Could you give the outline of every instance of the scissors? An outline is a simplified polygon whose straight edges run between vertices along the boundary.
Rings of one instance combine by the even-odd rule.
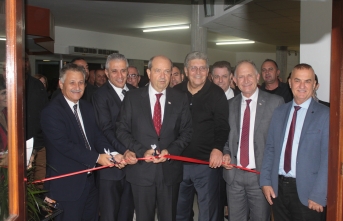
[[[107,151],[104,147],[104,151],[107,155],[111,156],[110,161],[114,162],[112,163],[117,163],[114,158],[114,157],[110,151],[109,152],[109,148]]]

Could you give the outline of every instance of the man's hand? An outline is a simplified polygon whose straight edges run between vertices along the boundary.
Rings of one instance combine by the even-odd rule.
[[[164,162],[168,159],[163,156],[168,155],[169,155],[169,152],[165,149],[161,151],[161,152],[160,154],[157,150],[157,154],[159,154],[159,158],[155,158],[153,162],[154,163],[159,163]]]
[[[309,209],[315,210],[315,211],[319,212],[323,212],[323,206],[322,206],[319,204],[311,200],[308,200],[308,205]]]
[[[263,194],[264,192],[265,197],[270,205],[273,205],[272,198],[275,198],[276,197],[273,189],[271,186],[263,186],[262,188]]]
[[[124,168],[127,164],[125,160],[124,161],[124,156],[120,154],[116,154],[114,157],[114,159],[116,162],[115,166],[120,169]]]
[[[231,163],[231,158],[229,154],[225,154],[224,156],[223,154],[223,164],[222,166],[226,169],[232,169],[233,167],[232,165],[228,165]]]
[[[144,158],[149,158],[145,160],[145,161],[149,163],[149,162],[153,162],[155,157],[154,155],[153,155],[155,151],[153,150],[155,149],[151,149],[147,150],[144,154]]]
[[[209,163],[209,167],[214,168],[220,167],[222,165],[223,155],[221,151],[215,148],[211,151]]]
[[[103,166],[107,166],[111,167],[115,166],[114,163],[110,161],[110,157],[111,158],[108,154],[99,154],[99,157],[97,162],[95,162]]]
[[[135,153],[129,150],[128,150],[126,151],[125,151],[124,155],[124,159],[127,164],[136,164],[138,160],[137,161],[136,155]]]

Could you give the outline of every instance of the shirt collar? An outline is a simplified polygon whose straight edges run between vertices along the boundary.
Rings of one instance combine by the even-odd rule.
[[[78,109],[79,107],[79,101],[76,103],[73,102],[68,99],[64,96],[65,99],[72,110],[73,112],[74,110],[74,105],[77,104]]]
[[[122,93],[122,89],[123,90],[129,91],[129,89],[126,84],[125,84],[123,88],[120,88],[115,86],[109,81],[108,80],[109,83],[113,88],[116,92],[117,94],[121,94]]]
[[[294,99],[293,98],[292,105],[293,106],[299,106],[303,109],[308,109],[310,104],[312,100],[312,97],[310,97],[310,98],[306,100],[306,101],[299,105],[295,103]]]
[[[250,99],[255,102],[257,103],[258,95],[259,91],[258,87],[251,97],[248,98],[243,95],[243,92],[242,95],[242,103],[245,103],[245,100]]]
[[[149,84],[149,94],[153,95],[161,93],[164,95],[166,94],[166,89],[165,89],[161,92],[156,91],[152,86],[150,82]]]

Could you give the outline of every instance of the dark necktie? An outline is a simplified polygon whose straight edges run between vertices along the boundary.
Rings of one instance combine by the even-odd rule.
[[[81,131],[82,136],[84,140],[86,148],[89,150],[90,150],[90,146],[86,138],[86,136],[83,129],[82,128],[81,124],[80,119],[77,112],[77,104],[76,104],[73,106],[74,110],[74,114],[78,124],[79,128]]]
[[[287,140],[285,153],[284,160],[284,170],[287,174],[291,169],[291,164],[292,148],[294,136],[295,128],[296,125],[297,111],[302,107],[298,106],[294,106],[295,109],[293,115],[289,130],[288,138]]]
[[[249,141],[250,123],[250,109],[249,105],[251,101],[251,99],[247,99],[246,101],[246,105],[247,105],[244,113],[243,122],[242,132],[241,137],[240,156],[240,163],[243,167],[247,167],[249,164]]]
[[[160,102],[159,100],[162,95],[162,93],[158,94],[156,94],[156,102],[154,108],[153,121],[156,132],[158,136],[160,135],[161,125],[161,107]]]
[[[123,88],[122,93],[124,96],[125,97],[127,91],[124,89]]]

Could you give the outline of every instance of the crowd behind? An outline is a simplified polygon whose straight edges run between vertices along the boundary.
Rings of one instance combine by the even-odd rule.
[[[83,58],[74,59],[60,70],[59,87],[51,96],[50,102],[46,93],[47,79],[43,74],[32,77],[28,58],[25,63],[26,91],[26,139],[34,137],[36,179],[57,176],[105,165],[103,169],[45,182],[40,188],[47,190],[46,199],[63,212],[53,220],[150,221],[192,221],[194,216],[193,203],[196,194],[199,211],[198,221],[264,221],[325,220],[327,188],[328,158],[329,104],[318,99],[316,93],[319,87],[318,79],[310,64],[299,64],[294,67],[286,82],[282,82],[277,62],[267,58],[258,69],[251,60],[241,60],[233,68],[228,61],[217,61],[210,67],[206,53],[192,52],[185,57],[183,69],[174,65],[170,59],[162,55],[154,56],[149,60],[147,72],[149,83],[139,84],[142,77],[137,68],[130,65],[124,55],[115,53],[108,56],[104,69],[88,70],[87,61]],[[6,153],[7,147],[6,81],[0,78],[0,152]],[[207,161],[208,165],[176,160],[178,156]],[[1,154],[1,166],[8,165],[7,154]],[[261,76],[264,84],[258,85]]]

